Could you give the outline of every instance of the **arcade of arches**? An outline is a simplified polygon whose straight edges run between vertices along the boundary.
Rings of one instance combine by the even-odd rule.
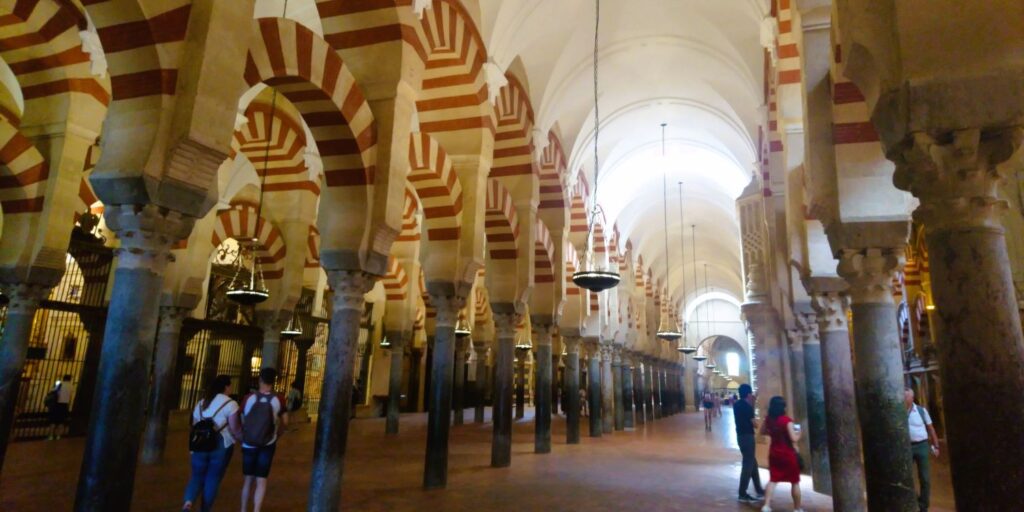
[[[595,0],[8,0],[0,9],[0,509],[35,510],[29,483],[62,473],[62,485],[38,489],[79,511],[120,511],[145,503],[164,511],[178,506],[188,467],[180,455],[188,413],[216,375],[229,375],[235,392],[249,390],[261,368],[277,368],[282,393],[294,382],[304,399],[293,417],[301,441],[279,471],[303,475],[302,487],[277,488],[297,510],[350,509],[344,489],[366,442],[417,461],[417,487],[452,489],[449,454],[458,443],[475,443],[474,480],[516,469],[525,424],[536,458],[585,457],[617,456],[595,445],[635,440],[615,450],[646,450],[675,427],[689,444],[704,390],[730,394],[743,382],[755,388],[761,417],[771,396],[783,396],[807,433],[801,441],[810,504],[842,511],[918,511],[903,388],[910,387],[931,412],[942,446],[945,506],[962,510],[1017,510],[1024,501],[1024,341],[1020,311],[1024,302],[1024,5],[1018,0],[603,0],[595,42]],[[48,444],[47,392],[66,374],[73,389],[64,439]],[[572,274],[594,266],[619,273],[619,286],[597,293],[575,286]],[[723,436],[721,466],[733,490],[732,459]],[[704,471],[688,462],[684,443],[677,479]],[[262,302],[232,301],[239,291],[266,291]],[[674,325],[682,338],[666,342],[655,334]],[[154,467],[167,482],[152,495]],[[474,438],[467,422],[487,431]]]

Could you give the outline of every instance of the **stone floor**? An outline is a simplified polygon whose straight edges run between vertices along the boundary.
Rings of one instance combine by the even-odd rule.
[[[639,510],[652,511],[751,511],[757,509],[734,501],[739,458],[731,428],[731,411],[727,409],[712,433],[705,433],[699,413],[672,416],[631,432],[620,432],[597,439],[584,437],[581,445],[569,446],[564,443],[564,417],[555,417],[552,454],[534,455],[531,414],[515,423],[512,467],[501,469],[489,468],[491,424],[468,424],[453,428],[448,489],[425,491],[421,488],[426,416],[422,414],[403,415],[400,435],[385,438],[382,419],[355,420],[351,431],[343,487],[343,510],[396,511],[432,510],[455,511],[559,511],[576,510],[599,511]],[[10,448],[0,484],[0,511],[70,511],[84,440],[68,439],[62,441],[17,443]],[[282,439],[271,475],[265,511],[304,510],[308,483],[308,470],[314,432],[311,424],[297,426]],[[188,474],[185,431],[172,432],[167,461],[161,466],[140,468],[135,487],[133,511],[177,511]],[[236,451],[218,499],[218,510],[237,510],[240,488],[240,457]],[[933,512],[953,511],[948,469],[940,464],[937,468]],[[802,485],[805,511],[831,511],[829,498],[811,491],[811,483],[806,477]],[[775,511],[793,510],[786,488],[775,501]],[[472,421],[472,410],[466,410],[466,419]],[[764,465],[767,459],[763,452],[758,459]]]

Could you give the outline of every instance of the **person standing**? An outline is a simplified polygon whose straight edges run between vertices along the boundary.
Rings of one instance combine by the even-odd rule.
[[[712,393],[709,391],[704,391],[702,399],[702,403],[704,411],[705,430],[709,432],[712,430],[711,423],[714,405],[714,401]]]
[[[756,460],[755,435],[756,422],[754,408],[756,399],[749,384],[742,384],[739,388],[740,399],[735,402],[733,409],[735,428],[737,441],[742,457],[741,473],[738,494],[738,501],[745,503],[754,503],[763,499],[765,494],[761,484],[758,464]],[[756,496],[751,496],[748,492],[749,484],[752,479]]]
[[[798,456],[794,446],[800,439],[800,428],[786,414],[786,403],[784,398],[780,396],[774,396],[769,403],[768,416],[761,426],[760,431],[761,435],[769,435],[771,439],[769,450],[769,460],[770,480],[765,491],[765,503],[761,510],[765,512],[771,512],[771,503],[774,491],[778,483],[787,482],[791,484],[791,492],[794,505],[794,512],[801,512],[800,471]]]
[[[939,456],[939,446],[938,437],[934,429],[932,420],[926,408],[915,404],[915,392],[907,386],[904,393],[904,400],[908,415],[908,423],[913,460],[917,468],[920,491],[918,498],[919,507],[921,512],[928,512],[930,499],[930,455]]]
[[[294,412],[301,408],[303,400],[303,393],[297,381],[293,381],[286,396],[287,412]]]
[[[259,375],[259,386],[256,392],[248,395],[243,400],[240,410],[235,414],[232,428],[238,430],[242,441],[243,472],[244,478],[241,500],[241,511],[247,512],[251,493],[254,512],[260,512],[266,492],[267,481],[276,449],[276,444],[284,432],[288,422],[288,415],[284,399],[273,391],[278,372],[272,368],[263,368]]]
[[[210,385],[204,397],[196,405],[192,413],[192,429],[190,435],[191,476],[185,492],[182,511],[191,510],[198,497],[202,495],[201,512],[207,512],[211,510],[227,468],[233,454],[235,438],[227,428],[231,418],[237,413],[239,406],[230,396],[231,377],[219,374]]]
[[[45,404],[48,410],[49,433],[48,440],[60,440],[69,416],[70,405],[74,389],[74,385],[70,374],[65,374],[61,379],[55,382],[54,386],[44,399]]]

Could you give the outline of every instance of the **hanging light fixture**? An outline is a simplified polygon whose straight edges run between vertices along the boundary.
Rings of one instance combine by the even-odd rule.
[[[707,357],[707,356],[703,354],[698,354],[694,356],[693,355],[693,359],[698,362],[706,361]]]
[[[259,244],[258,236],[259,222],[261,215],[265,183],[269,165],[269,155],[276,111],[276,103],[277,91],[272,89],[272,96],[271,107],[267,124],[266,143],[263,162],[263,172],[260,178],[260,188],[257,206],[256,219],[254,226],[254,235],[247,248],[239,241],[239,253],[236,259],[236,270],[226,293],[227,297],[237,303],[244,305],[254,305],[266,301],[269,297],[269,291],[266,286],[258,256]],[[245,268],[245,256],[248,247],[251,263],[250,269]],[[243,273],[248,270],[249,278],[246,284]]]
[[[286,327],[282,330],[280,334],[283,339],[289,340],[294,339],[301,335],[303,331],[300,324],[296,320],[296,315],[293,313]]]
[[[471,334],[471,330],[463,312],[461,311],[455,327],[454,332],[457,338],[463,338],[467,337]]]
[[[683,181],[678,182],[679,188],[679,198],[680,226],[681,234],[680,238],[681,250],[680,256],[682,261],[685,262],[684,218],[683,201]],[[694,354],[698,349],[689,342],[687,334],[688,329],[684,318],[683,327],[683,336],[677,350],[685,355]],[[682,309],[684,316],[686,311],[686,290],[685,273],[681,264],[683,302]]]
[[[670,273],[668,243],[667,222],[667,179],[668,167],[665,161],[665,135],[666,123],[661,123],[661,149],[663,164],[665,167],[663,174],[663,233],[665,253],[665,269],[666,289],[668,288],[670,280]],[[666,304],[665,310],[662,314],[656,336],[661,339],[671,342],[679,340],[682,336],[670,314],[670,306]],[[666,292],[666,301],[668,301],[668,297]]]
[[[595,0],[595,26],[593,60],[594,117],[595,121],[594,134],[594,185],[591,199],[592,207],[588,220],[588,234],[581,269],[575,272],[572,277],[574,284],[580,287],[596,293],[618,286],[621,276],[604,262],[598,263],[594,248],[594,229],[599,214],[603,216],[603,211],[597,201],[597,192],[599,184],[599,143],[600,119],[598,107],[598,52],[600,17],[600,0]]]
[[[381,339],[380,346],[380,347],[386,349],[391,347],[392,345],[390,341],[387,336],[385,336]]]
[[[715,369],[717,366],[713,360],[709,360],[705,365],[705,368],[710,369]]]

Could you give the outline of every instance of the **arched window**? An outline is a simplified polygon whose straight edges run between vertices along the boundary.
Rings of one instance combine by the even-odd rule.
[[[726,354],[726,368],[728,376],[739,376],[740,372],[740,360],[739,355],[735,352],[730,352]]]

